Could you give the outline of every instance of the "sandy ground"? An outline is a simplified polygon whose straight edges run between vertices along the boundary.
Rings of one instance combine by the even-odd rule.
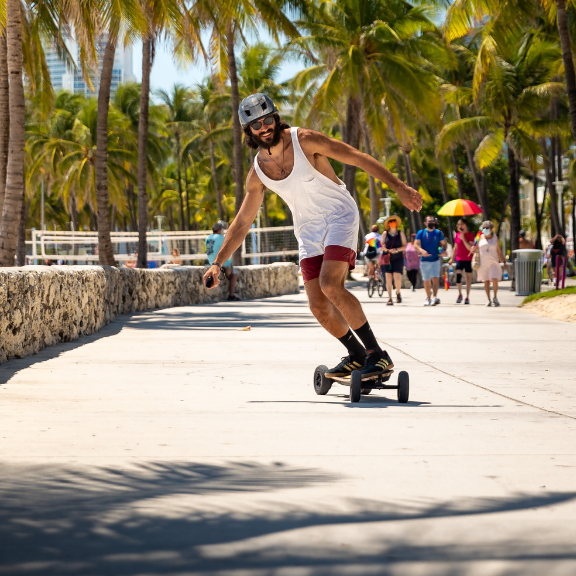
[[[545,317],[568,322],[576,322],[576,294],[565,294],[553,298],[541,299],[527,304],[522,308],[529,312]]]

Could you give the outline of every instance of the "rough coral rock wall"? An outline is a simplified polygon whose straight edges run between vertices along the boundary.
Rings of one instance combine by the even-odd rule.
[[[117,315],[158,308],[213,302],[226,299],[228,292],[228,281],[224,278],[218,289],[206,290],[202,281],[205,267],[182,267],[166,270],[121,269],[98,266],[31,266],[29,267],[0,269],[0,363],[12,358],[19,358],[36,353],[45,347],[61,342],[74,340],[99,330]],[[239,274],[236,291],[243,300],[299,292],[298,267],[289,263],[280,263],[266,266],[246,266],[236,268]]]

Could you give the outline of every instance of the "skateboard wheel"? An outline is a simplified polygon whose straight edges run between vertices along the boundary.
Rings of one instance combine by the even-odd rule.
[[[409,374],[405,371],[401,371],[398,376],[398,403],[407,403],[409,396]]]
[[[320,365],[315,369],[313,381],[314,389],[317,395],[326,395],[331,388],[333,381],[325,376],[325,372],[329,369],[324,365]]]
[[[351,373],[350,382],[350,401],[355,403],[360,401],[362,390],[362,382],[361,375],[360,371],[356,370]]]
[[[372,389],[370,388],[362,388],[361,393],[362,395],[366,395],[370,394],[370,393]]]

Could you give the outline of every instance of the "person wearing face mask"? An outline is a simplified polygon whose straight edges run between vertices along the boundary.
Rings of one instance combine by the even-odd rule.
[[[455,236],[455,249],[448,263],[451,264],[456,260],[456,281],[459,294],[456,303],[462,303],[462,273],[466,273],[466,298],[464,302],[467,305],[471,303],[469,299],[472,281],[472,256],[473,258],[472,248],[475,236],[474,233],[469,231],[468,226],[468,222],[466,218],[459,218],[457,225],[458,231]]]
[[[439,285],[439,279],[442,272],[440,254],[441,247],[446,248],[447,243],[442,232],[436,229],[436,220],[434,216],[427,216],[425,220],[426,229],[418,231],[414,246],[421,256],[421,273],[427,297],[423,306],[434,306],[440,304],[440,300],[437,296]]]
[[[397,303],[402,303],[401,292],[401,285],[404,262],[403,252],[405,251],[407,242],[404,232],[400,230],[401,220],[397,215],[393,215],[385,220],[384,224],[385,234],[382,239],[383,246],[382,255],[389,255],[389,263],[381,266],[382,273],[385,274],[387,289],[389,297],[387,305],[393,305],[392,293],[393,287],[393,278],[396,289],[396,299]]]
[[[506,264],[498,239],[493,233],[493,223],[485,220],[482,224],[482,235],[477,244],[475,244],[472,251],[479,253],[480,267],[477,272],[478,281],[484,282],[485,291],[488,298],[487,306],[500,306],[497,296],[498,288],[498,283],[502,277],[502,270],[499,262]],[[492,282],[494,295],[492,301],[490,298],[490,282]]]

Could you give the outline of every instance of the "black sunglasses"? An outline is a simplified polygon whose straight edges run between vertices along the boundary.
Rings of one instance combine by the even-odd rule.
[[[265,118],[264,117],[263,121],[256,121],[250,124],[250,127],[254,129],[255,130],[259,130],[261,129],[263,124],[267,126],[273,125],[274,121],[274,120],[273,116],[269,116]]]

